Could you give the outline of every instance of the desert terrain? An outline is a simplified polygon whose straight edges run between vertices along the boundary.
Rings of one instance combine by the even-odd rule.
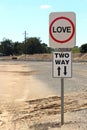
[[[60,83],[60,79],[53,79],[51,73],[52,70],[51,61],[41,61],[37,62],[34,56],[34,61],[29,60],[29,62],[27,58],[29,58],[27,56],[25,61],[18,60],[14,60],[8,59],[0,60],[0,130],[58,130],[56,129],[63,130],[87,130],[87,62],[79,62],[73,63],[73,74],[72,78],[66,79],[65,78],[65,83],[64,106],[64,124],[65,125],[61,126],[61,114],[60,116],[61,110],[60,106],[61,104],[61,97],[60,90],[61,92]],[[76,61],[77,57],[75,57],[74,61]],[[86,58],[81,58],[84,59]]]

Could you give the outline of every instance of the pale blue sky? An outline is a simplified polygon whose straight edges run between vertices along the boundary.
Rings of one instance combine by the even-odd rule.
[[[52,12],[75,12],[76,14],[76,45],[79,46],[84,43],[87,43],[87,0],[71,0],[73,1],[67,0],[0,0],[0,41],[2,41],[4,37],[7,38],[11,39],[13,41],[21,41],[21,43],[24,39],[24,35],[23,34],[25,30],[26,30],[28,34],[27,36],[30,37],[40,37],[42,41],[43,42],[47,43],[49,46],[49,14]]]

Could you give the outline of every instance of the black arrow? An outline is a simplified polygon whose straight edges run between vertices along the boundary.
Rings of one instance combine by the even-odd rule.
[[[60,72],[61,68],[60,67],[56,68],[58,69],[58,76],[60,76]]]
[[[67,69],[65,65],[64,67],[64,75],[68,74],[67,73]]]

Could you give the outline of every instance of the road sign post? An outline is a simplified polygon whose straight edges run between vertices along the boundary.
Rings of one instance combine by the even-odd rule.
[[[61,125],[65,124],[64,123],[64,78],[61,78]]]
[[[59,78],[57,77],[61,78],[61,125],[65,124],[64,123],[64,78],[67,77],[68,78],[72,76],[72,71],[71,70],[72,66],[71,61],[71,52],[66,52],[60,51],[62,52],[53,52],[53,70],[52,68],[53,77]]]
[[[70,50],[75,46],[76,40],[76,17],[74,12],[54,12],[56,13],[51,13],[49,17],[49,44],[51,48],[55,48],[55,49],[59,48],[61,49],[61,53],[60,51],[58,52],[53,52],[53,67],[52,71],[53,77],[61,78],[61,125],[65,124],[64,123],[64,78],[68,77],[66,78],[72,77],[72,67],[71,62],[72,64],[71,56],[71,52],[69,51],[63,51],[64,48],[64,50],[68,49]]]

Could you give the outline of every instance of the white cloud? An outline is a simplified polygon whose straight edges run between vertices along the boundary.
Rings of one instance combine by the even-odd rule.
[[[51,5],[40,5],[40,8],[43,9],[47,9],[51,8]]]

